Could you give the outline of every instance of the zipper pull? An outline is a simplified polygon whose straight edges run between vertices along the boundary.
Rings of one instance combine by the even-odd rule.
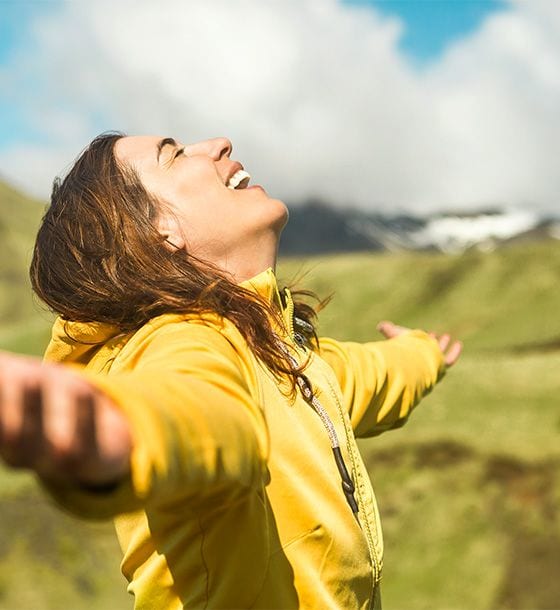
[[[336,464],[340,474],[342,482],[342,488],[347,501],[353,513],[356,514],[360,511],[354,495],[355,491],[355,485],[347,469],[339,447],[339,446],[332,448]]]

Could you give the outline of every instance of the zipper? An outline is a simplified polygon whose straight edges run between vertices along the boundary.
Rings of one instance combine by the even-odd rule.
[[[375,600],[375,591],[380,580],[381,563],[378,558],[369,521],[365,509],[365,504],[360,487],[359,482],[357,485],[357,494],[359,502],[363,508],[364,519],[362,528],[368,546],[373,570],[373,583],[372,596],[370,599],[370,608],[372,608]],[[334,400],[344,425],[348,453],[350,456],[352,470],[355,474],[355,478],[358,479],[360,475],[358,469],[352,450],[346,421],[343,414],[343,408],[339,400],[336,392],[328,378],[327,381],[330,392]]]
[[[313,409],[321,420],[328,434],[334,459],[341,479],[342,489],[347,502],[356,520],[360,524],[358,517],[359,507],[355,497],[355,484],[347,468],[341,452],[337,432],[329,415],[313,392],[311,383],[305,374],[299,373],[296,378],[299,388],[304,399]],[[304,349],[305,336],[294,330],[294,320],[299,327],[306,328],[309,324],[303,320],[295,320],[293,302],[289,290],[285,288],[287,307],[289,337],[298,345]],[[290,361],[293,368],[297,369],[299,363],[280,340],[279,345]]]
[[[341,453],[337,435],[332,421],[324,408],[313,394],[310,382],[305,375],[298,376],[298,382],[304,399],[315,411],[319,416],[328,432],[336,464],[341,476],[343,492],[357,522],[364,533],[370,556],[373,573],[373,584],[369,607],[373,608],[376,592],[380,578],[381,565],[378,559],[372,532],[365,508],[365,504],[359,484],[357,485],[353,482],[360,476],[351,445],[342,406],[334,389],[329,379],[326,379],[331,393],[343,422],[347,450],[350,457],[351,467],[354,477],[352,478],[349,473]],[[287,324],[289,336],[298,346],[305,350],[306,339],[302,334],[294,330],[294,305],[288,288],[283,288],[286,294]],[[360,522],[359,516],[360,504],[363,508],[364,524]],[[298,366],[297,362],[290,352],[286,352],[293,365]],[[303,326],[298,318],[298,326]],[[330,430],[335,433],[332,438]]]
[[[332,420],[313,392],[309,379],[303,374],[298,374],[297,382],[304,399],[314,410],[320,418],[329,436],[334,457],[342,482],[342,491],[357,523],[364,533],[372,567],[372,593],[369,600],[369,609],[373,607],[377,587],[379,580],[381,566],[378,560],[377,554],[360,486],[356,486],[354,482],[360,475],[353,453],[345,419],[340,402],[328,378],[326,379],[330,392],[333,397],[343,423],[348,454],[351,461],[351,469],[354,474],[354,479],[350,476],[342,455],[337,434]],[[298,363],[280,340],[280,345],[294,367],[298,367]],[[359,518],[360,504],[364,518],[362,524]]]
[[[355,518],[359,522],[358,517],[359,507],[354,495],[355,491],[355,486],[352,478],[349,473],[341,453],[339,440],[333,423],[327,412],[314,394],[308,378],[303,374],[299,374],[296,378],[304,399],[314,410],[320,418],[328,434],[331,443],[331,447],[334,457],[342,482],[342,490]],[[288,354],[293,366],[298,364],[296,360]]]
[[[288,334],[290,338],[294,338],[294,306],[289,289],[286,287],[282,290],[284,291],[287,304],[287,311],[286,313],[288,330]]]

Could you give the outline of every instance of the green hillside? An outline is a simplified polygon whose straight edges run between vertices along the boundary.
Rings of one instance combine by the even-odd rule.
[[[28,271],[35,237],[45,205],[38,201],[25,196],[0,180],[0,238],[2,245],[2,255],[0,259],[0,348],[31,353],[40,353],[41,347],[47,337],[51,319],[48,314],[40,314],[41,309],[33,299],[28,278]]]
[[[375,335],[375,325],[378,320],[390,319],[407,326],[429,328],[436,331],[449,330],[464,340],[468,351],[512,351],[560,345],[560,295],[558,291],[560,276],[560,241],[551,240],[507,247],[488,253],[475,250],[453,256],[436,253],[360,254],[310,258],[303,263],[299,260],[287,260],[279,267],[282,278],[287,282],[300,271],[308,273],[300,283],[317,291],[321,295],[335,293],[333,305],[326,308],[321,318],[323,333],[355,340],[365,340]]]
[[[277,275],[287,283],[301,271],[308,271],[300,286],[316,290],[321,297],[334,292],[336,297],[320,315],[320,334],[361,341],[379,339],[375,324],[386,318],[405,325],[441,331],[448,330],[464,340],[466,350],[460,362],[420,406],[403,429],[361,442],[381,508],[386,547],[383,593],[385,608],[400,610],[441,610],[548,609],[560,607],[560,408],[560,291],[556,290],[560,273],[560,242],[552,241],[508,247],[490,253],[470,252],[456,256],[423,253],[359,254],[282,260]],[[100,609],[119,610],[133,607],[118,571],[119,553],[110,524],[85,524],[54,509],[29,475],[0,470],[0,610]],[[0,346],[39,354],[45,345],[49,318],[31,303],[25,271],[41,207],[4,186],[0,192],[0,234],[9,249],[0,263],[1,314]]]
[[[381,255],[366,254],[284,261],[279,272],[288,281],[296,274],[308,271],[301,283],[323,295],[334,292],[334,299],[321,314],[320,334],[361,341],[379,339],[374,325],[383,319],[439,332],[448,331],[465,341],[464,355],[403,428],[361,443],[378,498],[385,532],[384,602],[387,608],[410,610],[461,609],[550,609],[560,607],[560,458],[560,294],[556,287],[560,278],[560,242],[551,241],[504,248],[492,253],[468,252],[460,256],[408,253]]]

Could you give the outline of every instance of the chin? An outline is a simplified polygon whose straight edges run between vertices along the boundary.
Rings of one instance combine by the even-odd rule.
[[[289,212],[287,207],[285,203],[278,199],[271,199],[270,202],[271,206],[271,210],[273,209],[275,213],[273,216],[272,226],[278,234],[283,230],[287,223],[289,218]]]

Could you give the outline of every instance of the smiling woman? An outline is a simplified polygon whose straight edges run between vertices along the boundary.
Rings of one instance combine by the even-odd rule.
[[[232,145],[226,138],[217,138],[185,146],[170,138],[140,136],[120,138],[115,145],[115,155],[124,166],[133,168],[139,179],[149,192],[159,200],[168,203],[168,211],[159,214],[157,225],[160,232],[172,244],[181,249],[187,248],[188,252],[229,272],[238,283],[255,275],[260,270],[274,265],[279,234],[286,223],[288,214],[285,204],[268,196],[262,187],[247,188],[250,177],[240,163],[231,159]]]
[[[460,343],[384,322],[378,328],[389,340],[359,344],[316,337],[314,309],[295,292],[279,287],[274,273],[279,236],[287,218],[286,206],[250,180],[241,164],[231,160],[232,143],[222,137],[184,146],[171,138],[106,134],[93,140],[64,179],[55,181],[50,205],[37,236],[31,271],[34,290],[59,315],[43,362],[0,353],[0,454],[10,466],[34,469],[46,490],[65,508],[85,518],[114,518],[124,556],[121,568],[139,609],[217,608],[379,608],[383,545],[375,498],[355,440],[401,426],[419,400],[460,356]]]

